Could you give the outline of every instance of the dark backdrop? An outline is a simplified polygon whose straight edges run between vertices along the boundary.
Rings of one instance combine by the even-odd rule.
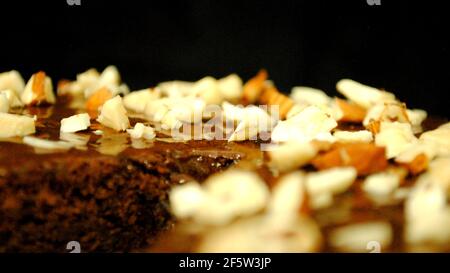
[[[381,0],[381,6],[369,6],[366,0],[294,1],[127,1],[81,0],[81,6],[68,6],[66,0],[36,1],[0,1],[0,71],[18,69],[26,78],[39,69],[47,71],[55,81],[61,78],[74,78],[76,73],[91,67],[102,69],[109,64],[117,64],[125,80],[133,89],[142,88],[170,79],[195,80],[207,75],[219,77],[235,72],[247,80],[260,68],[265,67],[280,89],[287,91],[294,85],[307,85],[324,89],[331,94],[335,94],[335,83],[344,76],[395,92],[410,107],[420,107],[437,114],[450,116],[448,104],[449,82],[449,15],[443,1],[396,1]]]

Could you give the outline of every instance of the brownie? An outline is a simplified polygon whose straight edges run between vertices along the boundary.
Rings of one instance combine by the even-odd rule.
[[[36,149],[14,140],[0,142],[0,252],[66,252],[66,244],[71,241],[78,241],[83,252],[124,252],[142,248],[151,244],[159,232],[170,226],[171,220],[168,203],[168,190],[172,184],[181,183],[191,180],[201,181],[211,174],[222,170],[247,156],[241,149],[256,149],[256,145],[252,143],[241,144],[224,141],[204,141],[170,142],[156,140],[139,149],[134,148],[126,132],[117,133],[94,122],[92,129],[81,133],[90,138],[85,148],[59,152]],[[25,112],[38,115],[36,136],[51,139],[58,139],[61,118],[73,115],[73,110],[61,99],[57,105],[46,107],[28,107]],[[120,143],[109,143],[114,148],[123,147],[117,154],[101,151],[102,138],[121,139]],[[101,136],[94,134],[95,129],[102,129],[105,133]],[[132,119],[132,124],[138,120]]]

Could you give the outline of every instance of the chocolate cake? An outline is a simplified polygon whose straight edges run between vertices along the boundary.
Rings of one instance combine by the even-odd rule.
[[[263,69],[245,84],[235,73],[219,80],[208,76],[196,82],[177,81],[160,83],[156,87],[130,92],[115,67],[109,66],[100,74],[95,68],[79,74],[74,81],[59,81],[56,96],[50,79],[43,71],[32,75],[26,86],[17,71],[0,74],[0,132],[0,252],[67,252],[71,242],[76,241],[84,252],[319,252],[363,251],[448,251],[450,239],[450,206],[446,203],[450,189],[450,126],[447,119],[429,118],[424,110],[409,109],[390,92],[345,79],[338,82],[336,88],[345,98],[331,98],[322,91],[307,87],[296,87],[289,96],[279,91]]]
[[[90,136],[86,150],[73,149],[59,152],[40,150],[21,143],[7,142],[0,142],[0,252],[65,252],[67,242],[74,240],[79,241],[83,251],[89,252],[104,251],[108,252],[127,251],[140,248],[150,243],[158,232],[166,227],[170,218],[168,210],[167,193],[171,184],[191,179],[203,180],[209,175],[226,168],[244,156],[238,145],[217,141],[197,141],[172,143],[157,141],[147,148],[137,149],[132,148],[130,140],[126,140],[124,151],[117,155],[102,154],[96,150],[103,148],[98,139],[108,137],[108,129],[97,126],[106,132],[101,138],[90,131],[83,132],[83,136]],[[68,107],[69,100],[62,97],[57,105],[45,107],[30,107],[25,110],[38,114],[37,136],[56,140],[59,136],[59,122],[63,116],[70,116],[71,111]],[[118,134],[111,131],[112,138]],[[118,142],[109,145],[124,145]]]

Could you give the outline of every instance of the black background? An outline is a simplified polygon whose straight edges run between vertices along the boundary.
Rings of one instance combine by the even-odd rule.
[[[236,72],[245,80],[264,67],[281,90],[288,92],[293,85],[304,85],[320,88],[335,96],[335,83],[340,79],[346,77],[392,91],[410,107],[423,108],[434,114],[450,116],[448,96],[450,75],[449,62],[449,35],[450,19],[444,1],[407,1],[381,0],[381,6],[369,6],[365,0],[327,1],[203,1],[127,1],[81,0],[81,6],[69,6],[65,0],[36,1],[0,1],[0,71],[18,69],[26,79],[37,70],[44,70],[56,81],[62,78],[74,78],[77,73],[92,67],[101,69],[110,64],[117,65],[125,81],[133,89],[151,86],[161,81],[176,79],[195,80],[207,75],[220,77]]]

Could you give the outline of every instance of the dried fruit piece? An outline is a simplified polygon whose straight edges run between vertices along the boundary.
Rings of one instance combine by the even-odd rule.
[[[293,100],[291,99],[287,96],[281,93],[273,86],[266,86],[261,94],[261,95],[257,100],[258,103],[262,105],[274,106],[278,106],[278,112],[280,119],[285,119],[288,113],[293,106],[294,104]]]
[[[418,155],[411,161],[406,163],[401,163],[401,166],[403,166],[408,169],[408,171],[414,175],[416,175],[423,172],[428,168],[429,160],[428,156],[426,154],[422,153]]]
[[[245,84],[243,88],[243,101],[245,105],[251,104],[255,103],[260,96],[263,91],[265,86],[265,82],[268,78],[268,74],[266,70],[262,69],[261,69],[256,76],[252,78],[247,82]]]
[[[388,164],[385,155],[385,149],[382,147],[378,147],[370,143],[354,143],[350,144],[338,144],[328,152],[318,156],[312,160],[312,164],[319,170],[327,169],[335,167],[352,166],[356,169],[359,175],[366,175],[385,170]]]
[[[112,98],[112,93],[108,88],[104,87],[102,87],[92,94],[86,102],[86,109],[91,113],[95,115],[100,107],[108,100]]]

